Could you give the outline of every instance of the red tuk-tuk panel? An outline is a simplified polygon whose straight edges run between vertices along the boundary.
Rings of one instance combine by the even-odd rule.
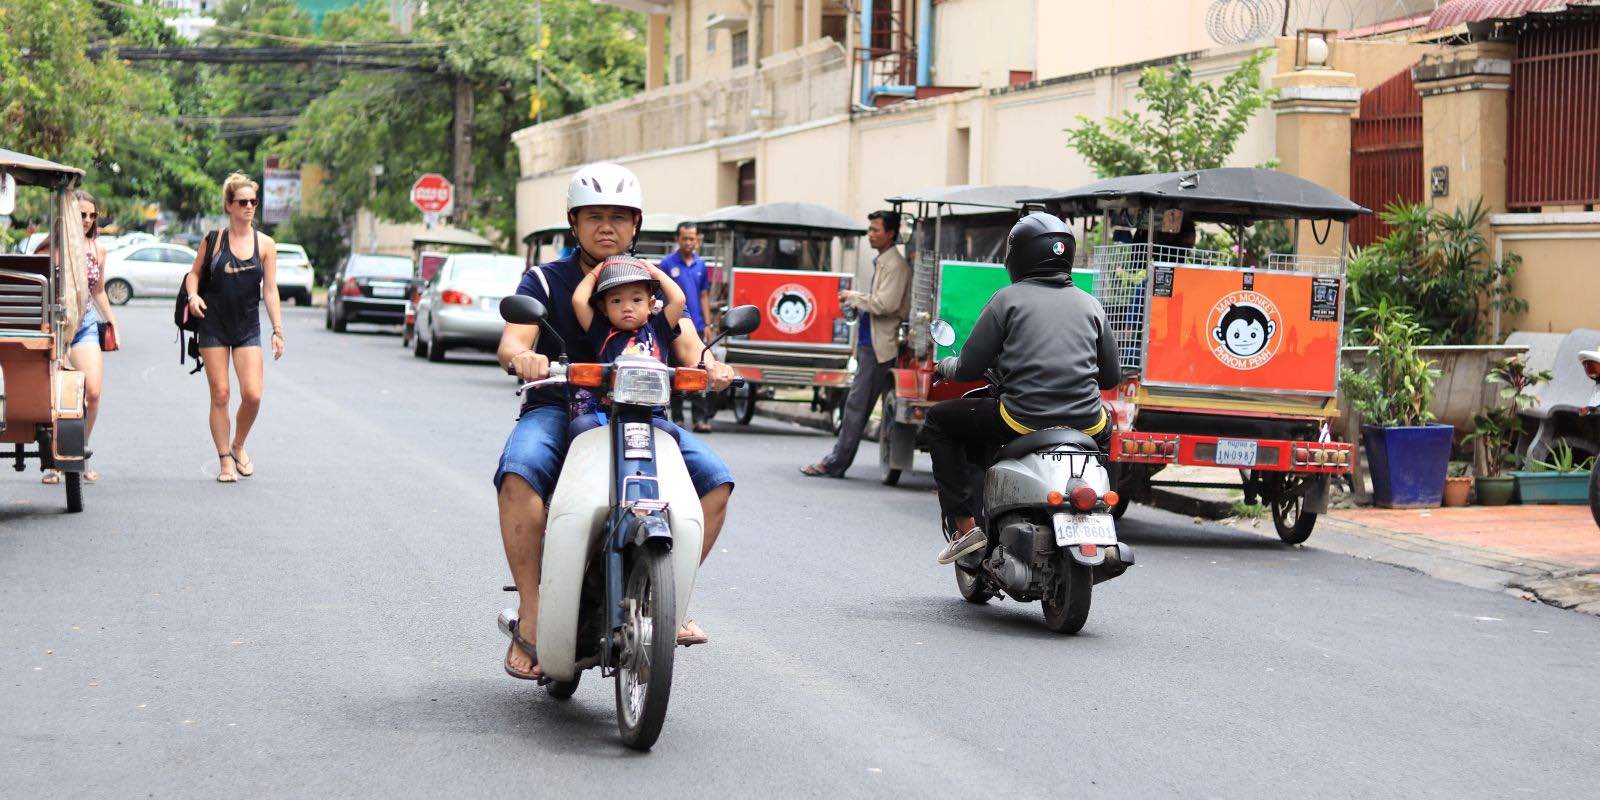
[[[1340,276],[1156,263],[1151,266],[1148,336],[1143,378],[1146,385],[1258,390],[1274,393],[1335,396],[1340,354],[1342,280]]]
[[[797,344],[843,344],[849,342],[849,333],[838,298],[839,293],[852,287],[853,276],[841,273],[734,268],[732,284],[732,305],[753,305],[761,310],[761,325],[746,338],[753,342]]]

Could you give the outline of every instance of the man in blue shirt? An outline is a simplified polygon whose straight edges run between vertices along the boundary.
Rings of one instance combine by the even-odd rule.
[[[686,314],[702,337],[709,341],[708,319],[709,301],[706,263],[696,253],[701,240],[693,222],[683,222],[678,225],[676,232],[677,249],[661,260],[659,267],[683,289],[686,297]],[[709,410],[710,400],[705,394],[689,398],[694,433],[709,433],[712,429]],[[683,394],[674,394],[671,406],[671,415],[674,422],[683,425]]]

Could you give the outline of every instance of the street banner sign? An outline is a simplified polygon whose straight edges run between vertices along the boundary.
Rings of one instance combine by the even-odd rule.
[[[450,207],[453,199],[453,185],[441,175],[434,173],[427,173],[418,178],[411,189],[410,198],[414,205],[425,214],[438,214]]]
[[[263,173],[261,211],[263,224],[273,225],[286,223],[301,207],[301,171],[296,169],[282,169],[277,167],[278,159],[274,157],[269,157]]]

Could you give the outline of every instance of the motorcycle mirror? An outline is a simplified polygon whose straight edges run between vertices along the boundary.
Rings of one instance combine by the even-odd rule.
[[[743,305],[732,308],[723,316],[722,323],[723,331],[729,335],[745,335],[755,330],[760,325],[760,314],[758,308],[753,305]]]
[[[941,319],[937,319],[930,323],[930,334],[934,342],[939,346],[948,347],[954,344],[956,337],[956,331],[951,324]]]
[[[544,305],[534,298],[524,295],[510,295],[503,298],[499,305],[500,314],[505,321],[515,324],[530,325],[538,324],[544,321],[547,315],[547,311]]]

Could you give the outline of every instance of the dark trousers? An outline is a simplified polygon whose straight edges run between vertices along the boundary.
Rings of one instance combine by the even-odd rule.
[[[981,516],[983,476],[999,448],[1021,436],[1000,417],[998,400],[990,398],[963,399],[941,401],[929,409],[922,433],[924,443],[930,453],[942,514],[945,519]],[[1095,439],[1103,453],[1109,447],[1111,431],[1108,424]]]
[[[685,393],[674,392],[671,397],[671,418],[677,424],[682,425],[684,420],[683,407],[687,398],[691,414],[692,424],[697,425],[710,419],[710,395],[699,393],[689,393],[686,398]]]
[[[868,420],[873,409],[877,405],[882,394],[892,386],[894,360],[878,362],[871,345],[859,347],[857,353],[857,371],[845,402],[840,431],[834,448],[821,462],[828,474],[838,477],[844,476],[856,456]]]

